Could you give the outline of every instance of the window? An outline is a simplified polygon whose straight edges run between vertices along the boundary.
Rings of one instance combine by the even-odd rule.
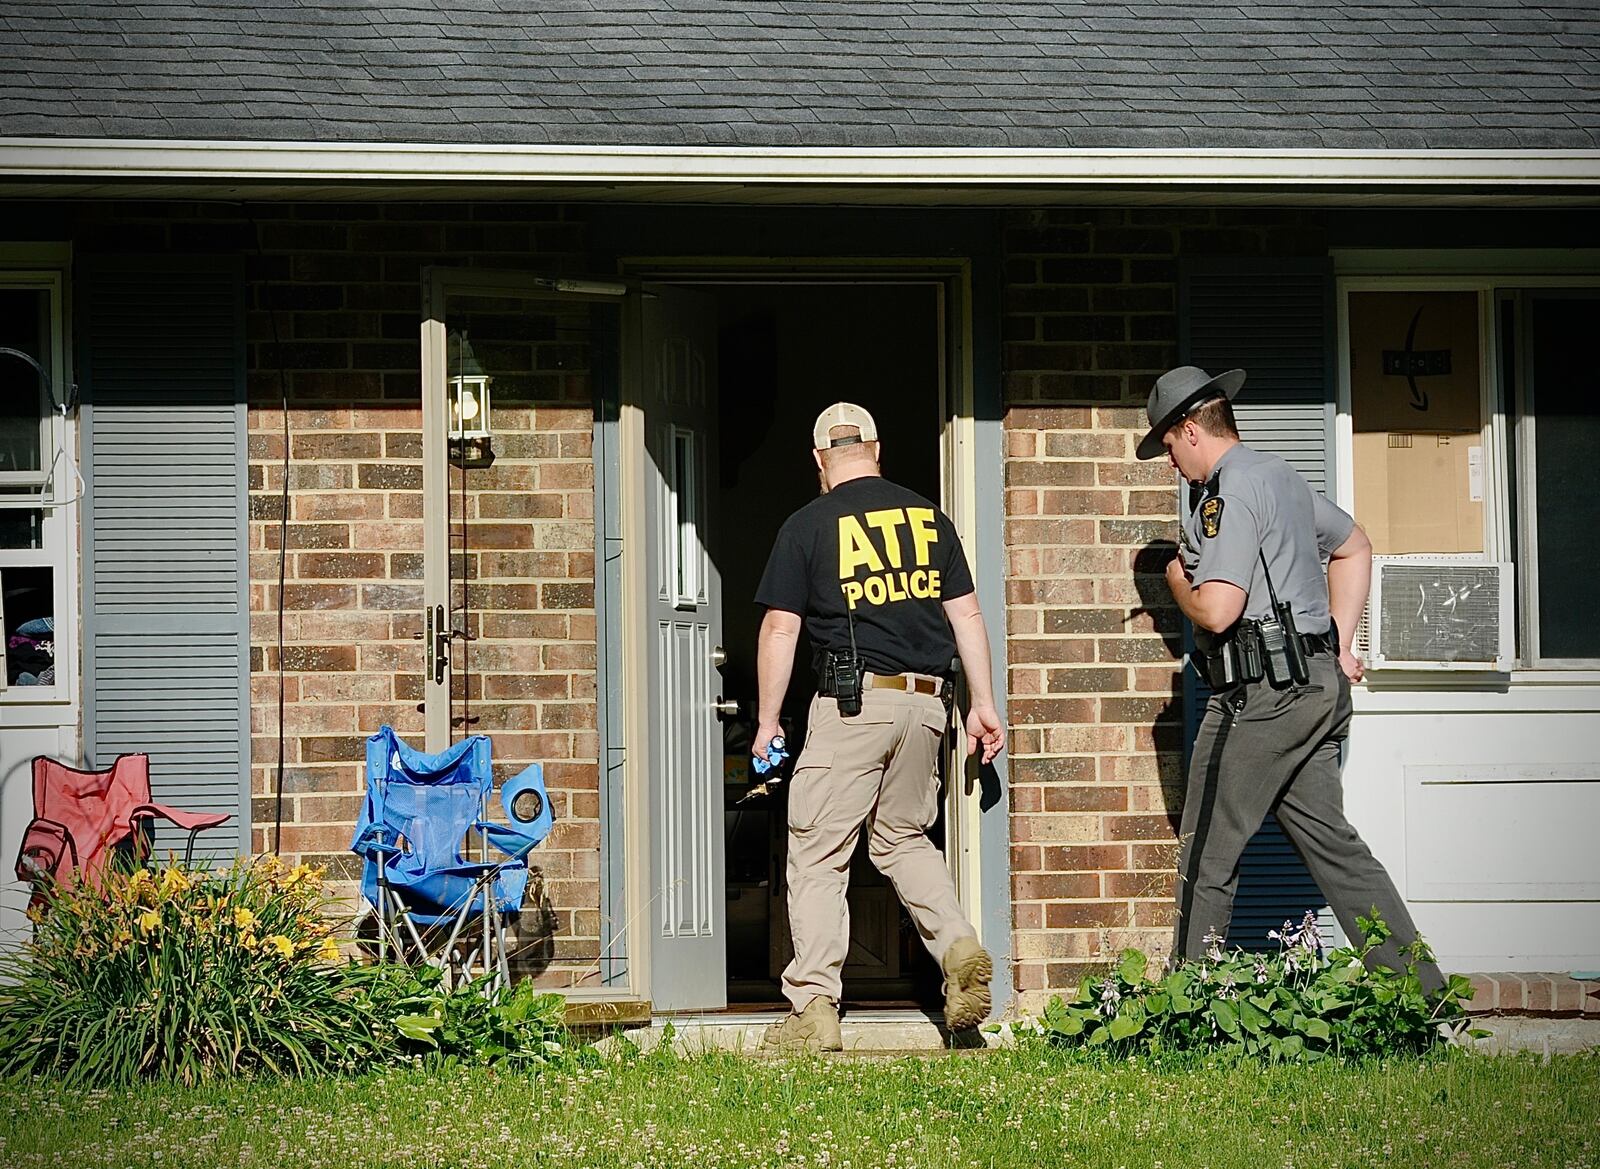
[[[1371,537],[1376,555],[1479,562],[1510,561],[1517,614],[1514,662],[1521,667],[1593,669],[1600,665],[1600,614],[1592,604],[1588,572],[1600,475],[1600,379],[1589,352],[1600,328],[1600,290],[1582,278],[1519,279],[1440,278],[1426,283],[1357,277],[1347,279],[1342,307],[1346,341],[1341,431],[1348,433],[1343,500]]]
[[[702,580],[702,553],[699,519],[701,504],[698,460],[694,432],[674,427],[669,430],[671,441],[671,491],[676,539],[674,543],[674,601],[679,608],[690,607],[705,603],[705,592]]]
[[[1355,511],[1379,555],[1481,553],[1485,552],[1484,465],[1479,292],[1451,291],[1352,291],[1348,302],[1350,394]]]
[[[0,348],[18,351],[39,363],[44,375],[16,353],[0,353],[0,628],[3,632],[4,674],[0,702],[60,701],[69,697],[76,663],[70,648],[75,619],[69,580],[75,541],[70,525],[78,488],[67,420],[55,406],[67,383],[60,274],[0,271]]]
[[[1600,611],[1595,608],[1592,569],[1600,491],[1600,378],[1593,360],[1593,339],[1600,334],[1600,291],[1533,290],[1519,296],[1526,356],[1521,365],[1519,469],[1521,566],[1529,659],[1539,665],[1590,664],[1600,658]]]

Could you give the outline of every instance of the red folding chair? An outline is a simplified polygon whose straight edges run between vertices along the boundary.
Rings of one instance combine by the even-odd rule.
[[[135,863],[143,863],[151,855],[153,822],[160,818],[190,832],[184,858],[190,862],[197,833],[224,824],[231,815],[186,812],[151,800],[148,754],[120,755],[107,771],[82,771],[40,755],[33,760],[33,819],[25,831],[16,866],[18,879],[34,883],[39,897],[46,877],[66,887],[82,880],[98,888],[101,875],[113,854],[123,853]]]

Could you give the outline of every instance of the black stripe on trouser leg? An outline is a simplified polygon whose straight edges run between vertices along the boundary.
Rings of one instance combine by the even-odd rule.
[[[1238,710],[1229,699],[1222,699],[1221,706],[1225,713],[1206,766],[1199,817],[1189,847],[1189,862],[1186,873],[1180,874],[1182,885],[1179,906],[1179,923],[1176,949],[1179,960],[1188,955],[1195,881],[1214,813],[1222,756],[1230,731],[1238,716]]]

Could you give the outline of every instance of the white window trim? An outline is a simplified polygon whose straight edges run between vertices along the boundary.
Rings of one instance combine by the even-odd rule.
[[[1353,514],[1355,504],[1348,303],[1350,292],[1473,291],[1479,294],[1482,442],[1486,451],[1484,561],[1505,560],[1513,562],[1519,601],[1517,660],[1512,676],[1518,683],[1591,682],[1600,675],[1600,663],[1593,659],[1533,660],[1530,588],[1531,576],[1526,575],[1527,557],[1533,550],[1525,521],[1517,525],[1518,541],[1512,538],[1510,469],[1507,456],[1513,442],[1517,443],[1519,473],[1526,473],[1523,434],[1512,434],[1506,415],[1497,312],[1501,291],[1600,287],[1600,249],[1528,251],[1502,250],[1443,250],[1407,251],[1364,249],[1334,252],[1338,341],[1335,434],[1336,503]],[[1522,338],[1523,317],[1519,305],[1515,354],[1519,365],[1517,393],[1521,394],[1528,352]],[[1518,492],[1519,507],[1525,506],[1524,493]]]
[[[0,566],[45,566],[53,570],[54,593],[56,684],[48,687],[0,687],[0,705],[7,708],[61,706],[73,704],[78,694],[80,665],[78,652],[80,625],[78,481],[63,461],[56,465],[49,498],[44,501],[43,550],[0,550]],[[71,354],[69,295],[70,248],[65,245],[0,245],[0,286],[41,288],[50,292],[52,352],[51,367],[58,387],[69,387],[74,381]],[[44,430],[47,445],[40,454],[46,472],[60,442],[76,457],[78,433],[76,418],[53,415]],[[39,507],[39,495],[0,495],[0,508]],[[14,482],[41,481],[39,475],[6,476]]]

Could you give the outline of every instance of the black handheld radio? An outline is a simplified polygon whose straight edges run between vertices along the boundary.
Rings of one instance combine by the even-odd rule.
[[[853,605],[847,600],[847,619],[850,642],[849,650],[828,650],[824,662],[824,691],[836,699],[840,715],[844,717],[858,716],[862,708],[863,670],[856,644],[853,610]]]
[[[1263,551],[1259,551],[1271,603],[1271,616],[1258,622],[1265,676],[1274,689],[1307,685],[1309,681],[1309,668],[1304,649],[1294,623],[1291,606],[1278,600]]]

